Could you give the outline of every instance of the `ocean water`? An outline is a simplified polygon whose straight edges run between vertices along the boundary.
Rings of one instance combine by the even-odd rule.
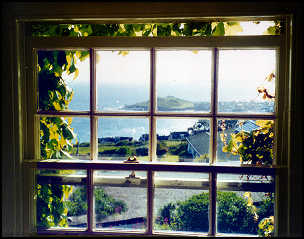
[[[112,85],[104,85],[102,91],[98,91],[103,95],[97,95],[97,109],[104,111],[126,111],[122,109],[125,106],[147,101],[149,98],[148,89],[144,89],[128,87],[119,88]],[[149,133],[149,118],[138,118],[106,117],[108,118],[100,117],[98,121],[98,138],[107,137],[131,137],[137,141],[141,135]],[[274,108],[274,102],[263,102],[263,104],[253,101],[248,101],[247,103],[236,101],[234,105],[229,102],[219,102],[219,110],[223,112],[253,112],[273,112]],[[195,119],[160,119],[156,121],[157,126],[156,130],[158,135],[164,135],[168,136],[170,132],[179,131],[187,131],[188,128],[192,127],[200,118]],[[78,84],[74,83],[69,85],[74,91],[74,95],[69,107],[70,110],[85,111],[89,111],[90,94],[88,84]],[[90,121],[88,117],[74,117],[72,121],[72,127],[74,130],[80,143],[90,141]],[[186,94],[184,99],[188,100]]]

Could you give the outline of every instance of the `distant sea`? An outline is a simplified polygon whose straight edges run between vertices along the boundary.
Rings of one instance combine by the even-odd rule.
[[[98,138],[105,137],[113,137],[120,136],[133,137],[133,139],[138,140],[142,134],[149,134],[149,123],[148,118],[103,118],[98,119]],[[98,110],[105,110],[109,111],[114,110],[122,110],[123,106],[130,105],[149,100],[148,99],[148,93],[139,89],[135,93],[129,89],[119,89],[108,86],[109,87],[104,87],[102,92],[98,92],[99,96],[97,98]],[[188,128],[193,126],[198,119],[173,119],[169,120],[157,120],[157,135],[168,135],[174,131],[187,131]],[[85,111],[89,110],[89,86],[84,86],[74,85],[74,95],[69,107],[70,110]],[[72,127],[77,135],[79,143],[90,141],[90,122],[89,118],[83,117],[78,117],[73,119],[72,123]],[[235,102],[236,107],[242,108],[242,111],[249,112],[253,112],[256,104],[260,108],[257,102],[250,101],[247,108],[244,102],[242,107],[240,102]],[[266,102],[264,108],[259,111],[261,112],[271,112],[274,106]],[[232,107],[231,103],[223,102],[222,107]]]

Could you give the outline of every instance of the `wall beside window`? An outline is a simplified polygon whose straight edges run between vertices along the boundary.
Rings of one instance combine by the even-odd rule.
[[[124,19],[129,18],[148,18],[185,17],[227,16],[232,15],[240,16],[293,14],[292,35],[292,47],[290,85],[290,99],[291,104],[289,118],[289,142],[288,176],[286,181],[279,183],[288,183],[288,194],[284,197],[287,201],[286,216],[286,221],[280,220],[279,226],[282,235],[299,236],[303,234],[302,228],[303,220],[302,210],[303,196],[302,190],[303,170],[303,140],[302,136],[303,90],[303,4],[290,1],[286,3],[279,2],[275,4],[254,2],[240,4],[234,3],[222,4],[214,2],[204,3],[184,3],[180,2],[174,3],[148,3],[91,3],[3,3],[2,8],[2,34],[1,103],[2,119],[1,127],[2,195],[2,236],[20,236],[31,232],[29,225],[33,215],[29,214],[30,208],[27,201],[28,193],[24,188],[24,184],[28,178],[22,168],[22,159],[27,157],[24,145],[26,145],[23,126],[22,110],[27,98],[22,93],[21,84],[24,70],[26,70],[26,66],[21,65],[23,54],[22,36],[23,32],[22,23],[27,20],[44,19],[48,20],[53,18],[60,19],[66,18],[70,19],[93,18],[108,18],[112,17]]]

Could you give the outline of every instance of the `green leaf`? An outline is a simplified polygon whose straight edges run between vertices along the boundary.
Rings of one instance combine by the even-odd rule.
[[[218,26],[216,26],[214,31],[212,35],[215,36],[223,36],[225,35],[225,31],[224,24],[225,23],[221,22],[216,25]]]

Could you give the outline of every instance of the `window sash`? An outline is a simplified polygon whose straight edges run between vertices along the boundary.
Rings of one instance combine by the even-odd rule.
[[[130,38],[122,37],[108,38],[110,37],[60,38],[32,38],[30,42],[31,49],[37,50],[48,49],[46,50],[69,49],[81,49],[90,50],[90,82],[91,86],[90,101],[90,111],[56,112],[38,111],[35,115],[36,118],[43,116],[79,116],[90,117],[91,121],[91,151],[92,159],[97,159],[97,117],[106,116],[137,117],[142,116],[150,118],[150,160],[153,162],[142,162],[138,164],[126,164],[99,160],[95,160],[86,162],[74,160],[50,160],[36,161],[40,157],[36,155],[36,160],[28,161],[27,164],[40,169],[45,168],[68,169],[87,169],[88,215],[88,227],[87,232],[95,234],[98,230],[94,230],[93,203],[93,170],[103,169],[128,170],[144,170],[148,173],[147,181],[148,215],[147,213],[148,224],[146,234],[154,234],[153,229],[153,190],[154,184],[153,172],[158,171],[205,172],[209,173],[210,216],[209,221],[209,235],[216,235],[216,212],[215,208],[216,202],[216,175],[219,173],[231,173],[276,175],[276,168],[240,167],[208,165],[168,163],[157,163],[154,161],[156,154],[156,129],[155,125],[156,117],[204,117],[210,119],[211,129],[210,146],[212,147],[211,164],[215,163],[216,153],[216,131],[217,119],[228,119],[232,118],[253,119],[270,119],[275,120],[277,117],[277,111],[274,113],[258,114],[238,113],[217,113],[217,73],[218,49],[274,49],[279,50],[282,41],[281,36],[232,36],[230,37],[210,37],[206,38],[188,37],[150,38],[134,37]],[[164,48],[183,49],[212,49],[213,53],[213,65],[211,93],[211,113],[156,112],[155,77],[155,50]],[[150,111],[146,112],[100,112],[96,111],[96,91],[91,89],[96,89],[95,68],[95,50],[100,49],[120,49],[125,48],[129,50],[142,48],[150,49],[151,62],[150,77]],[[65,229],[61,229],[55,233],[62,231],[67,231]],[[49,232],[55,231],[52,228]]]

